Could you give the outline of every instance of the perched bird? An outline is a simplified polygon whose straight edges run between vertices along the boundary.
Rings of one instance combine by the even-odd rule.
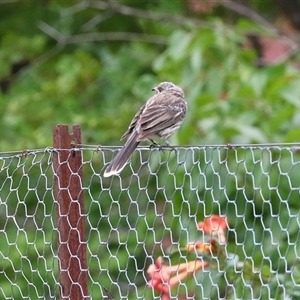
[[[128,138],[125,144],[118,154],[115,157],[107,168],[104,173],[104,177],[108,177],[119,173],[123,169],[133,152],[141,141],[148,140],[155,144],[152,139],[158,137],[165,140],[175,133],[182,123],[187,111],[187,105],[184,93],[181,88],[170,82],[163,82],[151,90],[157,92],[157,94],[151,97],[140,109],[136,114],[130,124],[127,130],[120,139]]]

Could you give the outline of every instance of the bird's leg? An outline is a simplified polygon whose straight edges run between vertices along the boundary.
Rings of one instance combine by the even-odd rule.
[[[163,144],[159,144],[154,141],[153,139],[149,139],[151,142],[150,149],[155,149],[155,148],[159,150],[159,151],[163,151],[164,153],[164,148],[165,146],[170,147],[170,151],[172,152],[173,150],[175,153],[176,154],[178,150],[175,148],[173,148],[169,141],[166,140],[165,139]]]
[[[154,149],[155,148],[159,150],[159,151],[163,151],[164,150],[163,147],[165,145],[161,145],[157,143],[152,139],[148,139],[151,141],[150,149]]]
[[[151,141],[150,148],[156,148],[160,146],[158,143],[157,143],[152,139],[148,139]]]

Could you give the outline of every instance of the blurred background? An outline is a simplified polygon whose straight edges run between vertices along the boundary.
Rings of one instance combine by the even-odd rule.
[[[298,31],[300,27],[300,3],[296,0],[258,1],[243,0],[237,1],[57,1],[0,1],[0,87],[0,146],[2,150],[48,147],[52,145],[52,127],[57,124],[82,124],[84,144],[120,145],[119,139],[126,129],[132,117],[142,104],[152,95],[151,88],[161,81],[172,81],[184,88],[189,106],[189,112],[182,128],[170,142],[184,144],[196,144],[291,142],[298,141],[300,132],[299,98],[300,88]]]
[[[174,145],[193,145],[287,143],[298,143],[300,135],[300,40],[300,2],[295,0],[198,1],[194,0],[136,1],[10,1],[0,0],[0,148],[2,152],[16,150],[52,147],[52,127],[58,124],[81,124],[83,143],[91,145],[121,145],[120,139],[137,110],[154,93],[150,90],[161,81],[171,81],[185,89],[188,113],[182,127],[169,141]],[[297,299],[300,293],[294,286],[299,282],[300,267],[294,268],[300,252],[299,237],[299,150],[287,148],[240,148],[231,152],[228,147],[181,149],[177,154],[140,150],[120,178],[102,180],[103,165],[114,153],[84,151],[84,190],[86,199],[89,278],[89,290],[94,299],[104,298],[103,286],[111,291],[115,299],[153,299],[155,293],[146,287],[148,266],[171,245],[184,246],[189,237],[199,238],[195,225],[211,213],[228,217],[229,229],[227,251],[235,255],[240,262],[250,259],[253,264],[245,274],[249,278],[238,282],[233,271],[234,288],[215,270],[211,277],[196,277],[204,290],[196,289],[193,279],[188,286],[195,299],[252,299]],[[56,299],[59,292],[56,249],[57,236],[52,185],[53,174],[51,153],[43,150],[26,155],[1,158],[0,181],[0,299]],[[260,273],[252,278],[253,266],[260,268]]]

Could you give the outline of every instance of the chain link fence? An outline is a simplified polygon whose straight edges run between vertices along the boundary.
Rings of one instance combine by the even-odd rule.
[[[300,295],[300,247],[299,238],[300,214],[300,146],[232,146],[178,147],[161,150],[141,147],[136,150],[130,162],[119,176],[103,179],[104,168],[120,148],[83,146],[63,150],[68,155],[55,166],[53,159],[62,150],[53,148],[12,153],[0,153],[0,299],[197,299],[298,299]],[[70,203],[65,213],[60,207],[57,196],[63,189],[77,205],[76,223],[72,223],[69,218],[74,208]],[[78,210],[79,202],[69,192],[76,176],[76,185],[84,202],[84,211]],[[58,170],[63,166],[70,171],[66,186],[62,186],[55,178],[60,176]],[[73,170],[70,161],[80,154],[79,172]],[[78,275],[75,281],[72,273],[77,261]],[[70,296],[75,288],[80,296]],[[73,240],[72,232],[76,232],[77,242]],[[67,262],[62,252],[70,254]],[[67,277],[62,277],[63,272],[70,279],[61,283]],[[66,223],[60,227],[63,217]],[[79,247],[73,247],[79,240]],[[88,286],[81,286],[84,280]],[[67,294],[65,284],[69,284]]]

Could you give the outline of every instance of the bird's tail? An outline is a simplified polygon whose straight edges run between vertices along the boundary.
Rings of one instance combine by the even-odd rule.
[[[105,171],[103,176],[105,177],[109,177],[116,174],[120,173],[125,166],[130,157],[136,148],[138,146],[139,142],[137,142],[137,135],[139,135],[135,132],[133,132],[126,142],[125,144],[120,151],[114,158],[111,162],[110,164]]]

